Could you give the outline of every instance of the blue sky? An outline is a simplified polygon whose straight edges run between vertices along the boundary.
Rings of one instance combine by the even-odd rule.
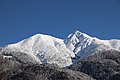
[[[56,37],[61,38],[66,38],[68,34],[69,34],[75,31],[76,30],[86,33],[92,36],[95,36],[102,39],[108,39],[115,38],[120,39],[120,0],[0,0],[0,46],[4,46],[4,45],[17,42],[25,38],[27,38],[37,33],[49,34]]]

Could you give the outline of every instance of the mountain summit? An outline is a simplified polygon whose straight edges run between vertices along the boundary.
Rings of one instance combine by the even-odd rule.
[[[81,50],[85,48],[91,44],[93,40],[93,38],[88,35],[84,33],[80,32],[78,30],[76,31],[75,32],[70,34],[65,41],[65,43],[68,48],[69,49],[75,53],[76,54]]]
[[[64,41],[67,47],[70,51],[74,52],[74,53],[78,59],[81,57],[85,57],[91,55],[89,54],[94,53],[98,51],[108,50],[111,49],[120,50],[120,40],[101,40],[95,37],[92,37],[88,35],[77,30],[78,31],[74,31],[76,32],[70,34],[65,40],[66,41]]]

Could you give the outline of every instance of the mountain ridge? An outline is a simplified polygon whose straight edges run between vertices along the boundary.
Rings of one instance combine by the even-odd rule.
[[[63,39],[56,38],[52,36],[48,35],[40,34],[33,35],[33,36],[23,40],[17,43],[11,44],[4,47],[2,47],[1,51],[3,52],[7,50],[10,51],[12,51],[21,52],[33,57],[34,58],[39,62],[44,64],[45,63],[56,64],[62,67],[68,66],[72,64],[78,60],[82,58],[86,57],[97,52],[98,51],[114,49],[119,51],[120,49],[120,40],[113,39],[111,40],[101,40],[95,37],[92,37],[88,35],[77,30],[75,32],[70,34],[67,38],[63,40]]]

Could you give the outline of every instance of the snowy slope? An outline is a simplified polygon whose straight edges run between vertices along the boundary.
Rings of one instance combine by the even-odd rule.
[[[69,35],[65,41],[64,41],[66,45],[70,51],[74,52],[74,53],[78,59],[82,57],[85,57],[91,54],[92,53],[94,53],[98,51],[107,50],[111,49],[120,50],[120,40],[101,40],[95,37],[92,37],[84,33],[77,31],[75,31],[75,32]]]
[[[77,31],[75,31],[75,32],[69,35],[64,41],[61,39],[56,38],[48,35],[38,34],[35,35],[29,38],[23,40],[17,43],[8,45],[4,47],[0,48],[0,51],[3,52],[11,52],[13,56],[18,57],[22,60],[22,61],[27,60],[26,62],[29,62],[29,58],[31,62],[38,62],[43,64],[45,63],[56,64],[60,66],[61,67],[69,66],[71,64],[75,61],[76,61],[81,58],[91,55],[92,52],[93,54],[98,51],[100,51],[112,49],[119,50],[120,52],[120,40],[101,40],[95,37],[92,37],[84,33]],[[23,53],[18,53],[21,52]],[[7,57],[6,55],[5,57]]]
[[[11,44],[7,46],[3,49],[5,51],[6,50],[10,51],[11,50],[13,51],[26,53],[26,54],[35,58],[35,60],[38,60],[38,58],[41,63],[45,63],[56,64],[62,67],[67,66],[71,64],[72,64],[71,56],[72,57],[74,57],[74,54],[68,49],[64,43],[65,42],[61,39],[55,38],[51,36],[39,34],[37,34],[33,36],[27,39],[26,39],[14,44]]]

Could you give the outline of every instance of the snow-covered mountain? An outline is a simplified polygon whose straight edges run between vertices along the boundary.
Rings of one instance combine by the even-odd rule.
[[[75,32],[69,35],[65,41],[64,41],[66,45],[70,51],[74,52],[74,53],[76,56],[76,58],[85,57],[91,54],[92,53],[94,53],[98,51],[107,50],[111,49],[120,50],[120,40],[114,40],[116,39],[110,40],[101,40],[95,37],[92,37],[84,33],[77,31],[75,31]]]
[[[25,39],[17,43],[8,45],[6,47],[2,48],[2,52],[6,51],[6,50],[8,51],[21,52],[25,53],[30,56],[31,56],[36,60],[41,62],[39,63],[45,63],[56,64],[62,67],[67,66],[71,64],[72,64],[72,60],[71,57],[75,57],[74,56],[73,52],[72,52],[68,49],[64,43],[65,42],[61,39],[55,38],[51,36],[47,35],[39,34],[37,34],[27,39]]]
[[[86,34],[79,31],[75,31],[75,32],[71,34],[64,40],[53,37],[48,35],[38,34],[35,35],[29,38],[23,40],[17,43],[8,45],[4,47],[0,48],[1,53],[4,52],[10,52],[16,57],[20,57],[18,58],[23,60],[22,61],[26,60],[29,61],[29,59],[34,62],[36,62],[35,61],[43,64],[45,63],[56,64],[60,66],[61,67],[69,66],[70,65],[75,61],[76,61],[81,58],[88,56],[97,52],[98,51],[100,51],[114,49],[119,51],[120,49],[120,40],[101,40],[95,37],[92,37]],[[9,57],[11,57],[10,55]],[[15,53],[16,52],[18,53]],[[22,53],[19,53],[20,52]]]

